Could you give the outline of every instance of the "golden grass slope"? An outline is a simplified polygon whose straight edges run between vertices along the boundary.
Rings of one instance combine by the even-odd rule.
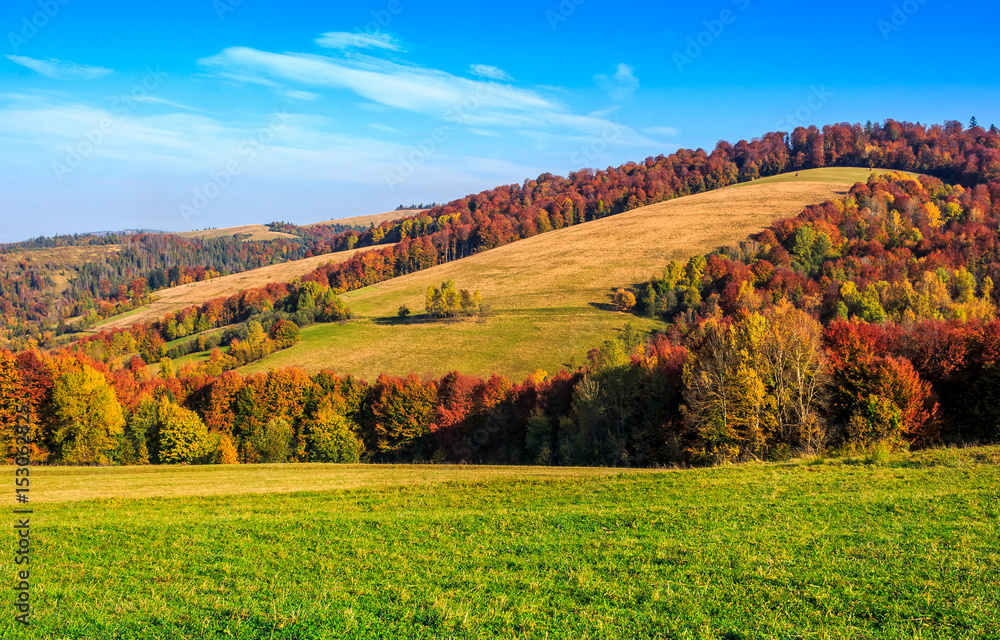
[[[194,238],[208,239],[235,236],[246,236],[244,239],[252,241],[258,241],[271,240],[281,238],[297,238],[297,236],[281,232],[273,232],[267,225],[251,224],[224,228],[174,233],[176,236],[189,239]]]
[[[337,219],[333,219],[315,223],[303,225],[302,226],[307,228],[320,225],[339,224],[347,226],[368,226],[371,224],[378,225],[385,221],[395,220],[406,217],[414,216],[428,210],[426,209],[407,209],[378,214],[363,216],[359,216]]]
[[[845,187],[830,183],[791,182],[772,185],[751,185],[737,191],[715,191],[648,206],[618,215],[540,235],[462,260],[388,281],[352,295],[350,304],[362,315],[381,315],[395,313],[400,301],[422,309],[426,286],[451,278],[462,287],[479,289],[495,310],[576,306],[608,302],[613,288],[637,284],[660,272],[666,263],[739,242],[779,219],[798,214],[805,204],[824,201],[846,191]]]
[[[587,352],[629,322],[646,331],[663,325],[659,322],[616,313],[608,309],[614,288],[640,284],[661,271],[665,263],[737,243],[780,219],[797,215],[807,205],[844,195],[854,180],[839,182],[790,180],[746,185],[673,200],[526,239],[452,263],[408,275],[346,295],[359,319],[343,325],[317,325],[303,330],[302,343],[243,369],[250,373],[280,366],[300,366],[309,371],[328,369],[374,379],[379,373],[440,375],[453,369],[478,376],[498,372],[519,380],[540,367],[552,373],[567,365],[582,364]],[[408,305],[415,315],[422,313],[426,288],[452,278],[460,288],[479,290],[494,312],[488,319],[453,322],[398,321],[395,316],[400,305]],[[867,176],[867,170],[854,170],[860,180]]]
[[[195,305],[199,305],[215,298],[232,295],[246,289],[263,287],[272,282],[287,282],[311,272],[321,265],[332,262],[337,263],[345,261],[358,253],[378,248],[378,246],[324,255],[268,266],[262,268],[162,290],[156,293],[157,299],[152,303],[143,307],[136,311],[111,319],[96,327],[94,331],[109,330],[115,328],[124,328],[133,324],[158,320],[165,314]]]

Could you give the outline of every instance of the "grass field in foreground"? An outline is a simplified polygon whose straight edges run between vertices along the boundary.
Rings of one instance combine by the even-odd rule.
[[[678,471],[460,467],[370,467],[319,465],[179,468],[36,469],[31,490],[40,499],[32,519],[32,591],[36,608],[31,634],[15,628],[11,612],[0,621],[1,637],[100,638],[998,638],[1000,598],[1000,447],[905,454],[880,465],[841,460],[765,464]]]

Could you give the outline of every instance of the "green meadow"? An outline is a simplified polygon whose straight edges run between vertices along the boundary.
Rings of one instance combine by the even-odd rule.
[[[1000,638],[1000,447],[901,454],[887,459],[822,459],[689,470],[644,470],[437,466],[270,465],[223,467],[40,468],[33,471],[32,566],[33,625],[28,630],[16,625],[10,597],[0,629],[3,638],[941,638]],[[12,554],[8,554],[8,576],[13,576]]]

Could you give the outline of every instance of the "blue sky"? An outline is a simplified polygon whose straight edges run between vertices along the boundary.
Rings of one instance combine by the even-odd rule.
[[[592,0],[478,3],[372,0],[344,3],[248,0],[150,0],[141,3],[92,0],[4,0],[0,16],[0,130],[0,242],[35,236],[128,228],[181,230],[283,220],[298,223],[381,212],[402,203],[442,201],[549,172],[564,174],[583,167],[601,168],[686,147],[699,148],[802,125],[892,118],[929,123],[977,116],[981,124],[999,123],[998,44],[991,25],[1000,24],[1000,10],[995,3],[926,1],[811,3],[718,0],[690,3],[615,3]]]

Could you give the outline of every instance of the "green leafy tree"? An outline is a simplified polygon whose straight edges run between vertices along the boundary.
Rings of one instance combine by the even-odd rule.
[[[356,435],[357,426],[352,420],[336,412],[329,401],[325,401],[318,410],[316,416],[306,423],[308,446],[311,460],[319,462],[357,463],[360,459],[364,447]]]
[[[287,462],[292,453],[294,434],[291,424],[287,420],[280,418],[270,419],[266,424],[255,429],[251,435],[250,444],[257,453],[261,462],[270,463],[278,463]]]
[[[278,349],[284,349],[292,346],[296,343],[300,341],[300,329],[295,323],[287,320],[280,320],[272,326],[270,335],[275,344]]]
[[[163,464],[191,463],[207,462],[214,451],[207,429],[201,419],[197,414],[164,399],[158,407],[157,454],[158,461]]]
[[[434,318],[454,317],[461,314],[468,315],[477,315],[482,309],[482,299],[480,293],[467,290],[459,291],[453,281],[448,280],[439,288],[432,285],[428,287],[425,298],[425,311]]]
[[[381,375],[373,389],[372,416],[374,425],[371,449],[386,457],[398,459],[404,455],[423,454],[422,446],[430,432],[430,426],[434,418],[434,407],[436,400],[436,385],[423,383],[414,374],[404,379]]]
[[[63,374],[54,384],[52,394],[55,423],[51,435],[51,443],[59,461],[74,464],[108,464],[122,434],[125,422],[121,406],[103,374],[85,364],[80,370]]]

